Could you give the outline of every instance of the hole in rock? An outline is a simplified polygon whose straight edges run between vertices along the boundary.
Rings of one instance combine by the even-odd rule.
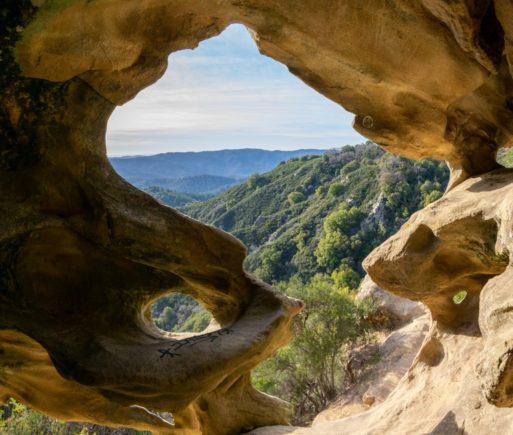
[[[507,168],[513,168],[513,148],[505,148],[503,147],[498,149],[496,157],[496,161],[503,166]],[[512,100],[510,110],[512,110],[513,112],[513,102]]]
[[[333,102],[322,96],[291,74],[285,66],[261,54],[246,28],[240,25],[231,25],[219,36],[201,42],[196,49],[179,51],[170,55],[168,70],[158,82],[140,92],[134,100],[115,110],[109,121],[107,135],[108,154],[115,170],[129,182],[152,195],[167,205],[178,208],[192,202],[204,200],[248,179],[253,174],[267,172],[288,158],[310,154],[321,154],[324,150],[350,143],[360,143],[364,139],[351,128],[352,115]],[[157,326],[166,331],[199,331],[208,325],[211,317],[193,298],[179,294],[169,294],[156,301],[151,308],[152,316]],[[260,150],[284,150],[294,154],[263,155]]]
[[[454,295],[452,299],[454,303],[454,304],[458,305],[462,303],[466,298],[467,296],[467,291],[465,290],[461,290]]]
[[[481,334],[478,321],[480,306],[480,293],[490,279],[503,273],[509,262],[509,253],[496,251],[499,227],[496,220],[473,216],[451,222],[438,231],[437,238],[436,252],[431,261],[435,272],[438,277],[444,277],[438,284],[439,292],[424,300],[432,312],[433,317],[444,330],[459,334],[477,336]]]
[[[190,296],[178,293],[171,293],[158,299],[152,306],[151,311],[152,317],[155,323],[160,329],[171,332],[201,332],[208,326],[212,318],[209,312],[205,309],[194,299]]]
[[[131,101],[115,110],[108,121],[107,144],[109,157],[119,174],[138,187],[166,184],[170,187],[184,186],[172,181],[192,176],[215,175],[231,178],[248,178],[235,160],[232,168],[210,168],[216,161],[197,162],[194,168],[185,167],[184,156],[170,155],[163,160],[163,155],[147,160],[143,169],[139,157],[171,152],[177,153],[250,148],[273,150],[326,149],[367,141],[351,128],[353,116],[337,104],[321,95],[292,74],[284,65],[260,53],[248,31],[243,25],[233,24],[218,36],[201,42],[196,49],[180,51],[170,54],[168,70],[159,81],[142,91]],[[258,163],[253,159],[253,173],[258,170]],[[117,156],[132,157],[121,159],[112,158]]]

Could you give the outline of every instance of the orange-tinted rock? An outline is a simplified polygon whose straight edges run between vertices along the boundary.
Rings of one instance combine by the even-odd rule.
[[[432,157],[447,160],[452,170],[452,192],[413,217],[398,233],[374,252],[365,263],[372,278],[387,291],[428,305],[436,323],[411,369],[386,401],[360,416],[316,426],[323,433],[358,433],[357,429],[381,433],[454,433],[462,429],[476,433],[503,433],[511,428],[511,418],[512,392],[509,327],[509,267],[506,252],[511,251],[511,172],[494,171],[496,148],[513,144],[512,23],[513,9],[507,0],[482,1],[400,0],[393,1],[201,0],[51,0],[11,2],[2,7],[0,76],[0,322],[3,343],[14,333],[19,349],[0,358],[34,357],[35,365],[11,361],[19,370],[0,368],[0,400],[10,394],[59,418],[102,422],[127,425],[158,431],[166,423],[142,408],[126,408],[135,404],[155,410],[172,411],[181,433],[237,433],[246,428],[286,422],[286,405],[251,388],[249,377],[252,368],[289,340],[288,325],[301,306],[243,271],[244,248],[236,239],[163,206],[117,177],[105,156],[105,131],[110,112],[163,75],[170,52],[194,46],[219,33],[231,22],[240,22],[251,28],[261,52],[283,63],[308,85],[355,114],[355,129],[392,152],[412,158]],[[199,300],[217,320],[205,333],[193,337],[159,332],[149,320],[148,305],[161,294],[171,291],[186,292]],[[83,393],[85,404],[62,410],[63,402],[44,402],[40,392],[71,398]],[[452,297],[463,289],[468,297],[456,305]],[[48,379],[54,379],[55,391],[46,390]],[[488,402],[476,408],[483,392]]]

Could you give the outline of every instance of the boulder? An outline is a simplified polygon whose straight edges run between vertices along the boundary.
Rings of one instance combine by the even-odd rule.
[[[357,299],[362,300],[367,298],[371,300],[379,313],[389,319],[392,323],[396,322],[404,324],[411,321],[417,317],[426,314],[426,309],[422,304],[405,298],[399,297],[393,294],[383,290],[374,283],[370,277],[366,275],[360,284],[357,295]]]

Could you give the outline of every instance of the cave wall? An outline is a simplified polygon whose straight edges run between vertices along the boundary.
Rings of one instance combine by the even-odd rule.
[[[480,426],[470,426],[466,417],[483,413],[500,429],[510,424],[510,417],[499,408],[512,406],[508,287],[511,222],[508,197],[511,175],[494,161],[497,148],[511,146],[513,106],[512,69],[513,7],[508,0],[421,0],[319,0],[315,2],[291,0],[9,0],[0,6],[1,25],[0,82],[0,324],[0,398],[12,396],[57,418],[181,433],[235,433],[255,427],[286,423],[287,404],[252,389],[249,371],[290,339],[289,324],[302,305],[247,274],[242,267],[246,249],[233,237],[181,215],[131,186],[115,173],[106,158],[105,131],[110,113],[163,75],[170,52],[197,46],[200,41],[218,34],[230,23],[242,23],[250,29],[261,52],[279,61],[308,85],[355,114],[354,128],[387,150],[405,157],[446,159],[451,168],[451,185],[442,199],[412,217],[398,233],[369,256],[365,265],[374,282],[395,294],[424,302],[432,310],[432,330],[409,374],[388,401],[366,416],[353,417],[351,425],[390,431],[398,421],[406,423],[444,389],[443,377],[450,378],[451,391],[417,427],[419,431],[444,430],[447,413],[457,426],[462,418],[476,434]],[[172,334],[157,330],[148,317],[152,300],[172,290],[196,297],[216,319],[202,335]],[[454,406],[470,386],[481,401],[472,408]],[[175,429],[152,411],[172,411]],[[460,305],[453,304],[452,295],[465,288],[468,298]]]

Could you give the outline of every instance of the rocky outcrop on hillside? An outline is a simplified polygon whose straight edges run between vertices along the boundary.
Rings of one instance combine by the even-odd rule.
[[[360,284],[358,290],[357,298],[361,300],[368,298],[372,301],[374,306],[376,307],[377,315],[385,318],[387,324],[395,326],[403,326],[417,318],[426,314],[426,308],[421,303],[397,296],[381,289],[367,274]]]
[[[56,417],[131,426],[158,431],[170,425],[150,410],[173,411],[176,433],[238,433],[253,427],[286,423],[287,410],[282,402],[253,390],[249,379],[252,368],[289,340],[288,325],[301,306],[243,272],[245,250],[236,239],[166,208],[122,180],[108,163],[105,151],[105,129],[110,113],[163,75],[169,53],[194,46],[236,21],[249,26],[261,51],[288,66],[289,70],[322,94],[355,113],[355,129],[392,152],[412,158],[431,157],[447,160],[452,169],[451,190],[433,205],[414,215],[397,234],[370,255],[365,266],[378,286],[397,295],[425,303],[433,319],[429,334],[408,372],[386,400],[365,413],[303,429],[269,427],[264,433],[491,433],[508,433],[513,426],[511,309],[509,253],[512,249],[511,172],[499,169],[494,157],[498,147],[512,145],[513,97],[513,7],[508,0],[409,1],[187,0],[6,0],[0,7],[0,84],[0,330],[0,398],[11,395]],[[157,330],[148,319],[148,306],[158,295],[176,290],[199,298],[217,321],[201,335],[176,336]],[[80,405],[70,398],[79,393],[85,398]]]

